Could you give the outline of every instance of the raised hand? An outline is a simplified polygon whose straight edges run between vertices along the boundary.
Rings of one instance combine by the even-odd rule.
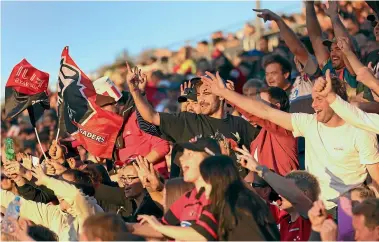
[[[140,81],[138,85],[139,89],[141,92],[145,92],[146,87],[147,83],[147,75],[145,74],[141,74],[141,69],[140,71]]]
[[[46,163],[49,167],[54,173],[53,175],[60,175],[68,169],[59,163],[60,162],[54,161],[47,161]],[[47,174],[49,173],[47,172],[46,172]]]
[[[24,153],[22,153],[21,156],[22,161],[22,165],[25,169],[30,170],[31,170],[33,166],[32,161],[32,156]]]
[[[257,16],[258,17],[262,18],[265,21],[263,22],[270,21],[277,21],[281,19],[277,14],[268,9],[254,9],[252,10],[258,13]]]
[[[325,220],[321,227],[320,235],[323,242],[324,241],[336,241],[337,239],[337,226],[335,222],[331,219],[326,219],[328,220]]]
[[[207,76],[202,76],[201,79],[203,83],[209,87],[208,90],[209,91],[218,96],[223,96],[221,95],[225,92],[226,88],[225,84],[221,77],[220,76],[218,71],[216,74],[216,76],[209,72],[205,72]]]
[[[244,145],[243,148],[243,149],[238,148],[234,149],[236,150],[236,156],[238,161],[241,165],[243,167],[251,171],[255,172],[257,171],[256,169],[259,164],[250,153]]]
[[[233,81],[229,80],[228,81],[227,79],[226,84],[227,89],[232,90],[230,91],[235,91],[235,86]]]
[[[44,172],[41,166],[36,166],[38,167],[33,167],[32,170],[32,175],[38,180],[35,183],[35,184],[40,186],[41,185],[45,185],[45,181],[49,178],[48,177]]]
[[[6,173],[12,176],[13,175],[19,176],[23,176],[25,173],[25,169],[19,162],[13,161],[14,162],[10,162],[4,165],[5,170],[5,174]]]
[[[324,10],[327,15],[331,18],[337,16],[338,16],[338,1],[332,1],[328,0],[327,5],[325,10]]]
[[[323,224],[327,217],[325,206],[321,200],[320,200],[313,202],[313,207],[308,211],[308,215],[309,219],[310,220],[312,225],[312,229],[317,232],[320,232]]]
[[[142,183],[144,188],[148,188],[152,191],[157,191],[161,186],[161,182],[160,182],[157,174],[155,171],[152,163],[149,163],[147,159],[139,155],[136,159],[136,163],[133,163],[133,165],[137,171],[139,177]]]
[[[140,82],[139,77],[140,73],[139,72],[138,67],[136,67],[132,70],[127,62],[126,61],[127,70],[126,81],[129,88],[129,91],[132,92],[139,91],[139,84]]]
[[[345,37],[338,37],[337,40],[337,45],[342,52],[344,53],[348,53],[352,51],[351,48],[349,41],[349,39]]]
[[[329,68],[326,72],[325,77],[319,77],[315,82],[313,89],[316,93],[316,94],[321,96],[322,97],[327,97],[328,95],[333,93],[331,79],[330,75],[330,71]]]

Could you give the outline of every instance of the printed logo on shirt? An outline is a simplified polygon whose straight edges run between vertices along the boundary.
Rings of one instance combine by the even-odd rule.
[[[339,151],[344,151],[344,148],[342,147],[334,147],[334,150]]]
[[[180,225],[182,227],[189,227],[193,224],[187,221],[182,221]]]
[[[294,229],[290,229],[289,232],[293,232],[298,231],[301,229],[299,228],[292,228]]]
[[[231,134],[237,139],[237,143],[239,144],[241,140],[240,136],[238,132],[234,133],[236,134],[232,133]]]

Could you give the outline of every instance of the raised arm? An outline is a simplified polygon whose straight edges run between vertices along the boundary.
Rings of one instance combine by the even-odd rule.
[[[241,149],[237,148],[238,153],[237,155],[240,165],[248,169],[252,172],[255,172],[261,177],[281,196],[285,198],[292,203],[298,213],[299,212],[301,216],[307,218],[307,214],[309,210],[312,206],[312,202],[296,185],[292,180],[288,179],[277,174],[273,172],[264,166],[260,166],[259,164],[246,149]]]
[[[319,95],[325,97],[329,103],[331,108],[343,119],[348,123],[362,129],[372,132],[379,133],[379,114],[372,114],[366,113],[358,108],[341,99],[341,98],[332,91],[332,87],[330,75],[330,71],[327,71],[325,80],[320,78],[315,82],[314,89]]]
[[[338,13],[338,1],[328,1],[328,5],[329,5],[325,12],[330,17],[332,24],[334,32],[336,38],[344,38],[349,39],[350,46],[353,42],[352,38],[343,24]],[[346,66],[346,67],[351,74],[355,74],[354,69],[353,69],[351,64],[345,55],[344,60],[344,62]]]
[[[133,98],[137,109],[145,121],[146,121],[157,126],[161,125],[160,124],[160,117],[159,113],[154,110],[143,95],[139,87],[140,83],[145,81],[147,80],[141,80],[140,74],[138,69],[135,69],[133,72],[127,63],[128,72],[127,77],[127,84],[129,88],[129,91]]]
[[[379,80],[374,76],[370,70],[372,65],[370,61],[369,66],[370,67],[365,67],[352,50],[350,45],[349,44],[349,40],[346,38],[339,38],[337,44],[348,60],[357,76],[357,80],[361,82],[369,88],[377,95],[379,95]]]
[[[267,9],[254,9],[254,11],[258,12],[257,16],[263,19],[265,23],[267,20],[276,22],[280,30],[280,35],[282,39],[283,39],[290,50],[296,57],[300,62],[301,64],[305,66],[308,60],[309,54],[307,50],[303,44],[290,27],[286,24],[282,18],[275,13]]]
[[[235,104],[239,107],[247,112],[252,114],[260,118],[268,120],[290,131],[293,131],[292,123],[290,114],[270,107],[262,102],[244,96],[236,92],[230,90],[226,88],[224,83],[218,73],[214,76],[212,73],[206,72],[209,77],[202,77],[202,81],[209,86],[209,91],[220,97],[224,98],[228,101]]]
[[[327,47],[323,45],[322,31],[320,25],[318,21],[314,7],[314,1],[305,1],[306,9],[306,23],[308,34],[310,38],[313,48],[315,51],[315,55],[320,66],[326,63],[330,56],[330,52],[328,51]]]

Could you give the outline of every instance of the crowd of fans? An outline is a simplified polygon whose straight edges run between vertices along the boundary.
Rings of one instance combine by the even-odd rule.
[[[200,41],[196,47],[185,46],[174,52],[159,49],[153,56],[132,68],[125,62],[119,63],[100,74],[109,77],[122,95],[120,100],[98,94],[96,102],[102,108],[123,116],[124,122],[111,160],[92,155],[77,142],[70,140],[56,140],[58,126],[56,93],[50,93],[50,108],[36,124],[42,147],[38,146],[35,133],[26,111],[14,119],[1,121],[2,160],[1,171],[1,198],[2,214],[17,195],[21,197],[20,219],[6,221],[2,226],[2,240],[103,241],[152,240],[270,240],[293,241],[379,240],[379,148],[378,144],[379,124],[379,7],[376,2],[352,1],[332,1],[325,3],[306,1],[301,15],[281,16],[267,9],[254,9],[255,13],[267,23],[262,31],[257,31],[253,25],[247,24],[241,32],[225,35],[221,32],[215,32],[209,41]],[[15,160],[6,160],[4,141],[8,136],[14,140]]]

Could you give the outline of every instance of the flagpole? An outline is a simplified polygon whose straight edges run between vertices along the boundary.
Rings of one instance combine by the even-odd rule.
[[[34,129],[37,139],[38,142],[42,153],[46,161],[49,161],[44,151],[39,137],[36,127],[34,127]]]
[[[55,140],[58,141],[59,134],[60,132],[60,128],[58,128],[57,133]]]

